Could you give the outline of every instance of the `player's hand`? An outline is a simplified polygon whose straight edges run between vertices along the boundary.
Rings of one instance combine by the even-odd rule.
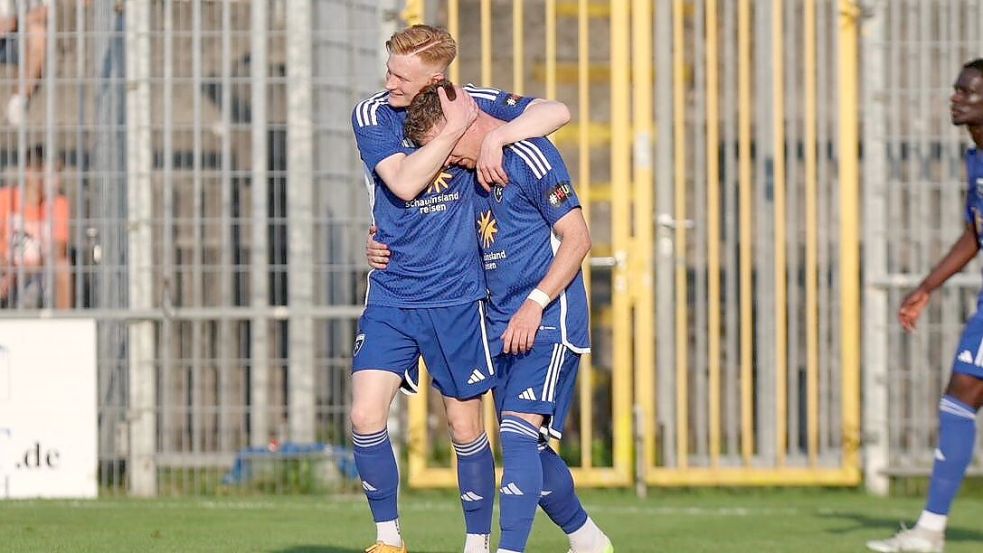
[[[374,269],[383,270],[387,268],[389,261],[390,251],[386,245],[376,241],[374,238],[377,232],[377,227],[373,225],[369,229],[366,241],[366,254],[368,265]]]
[[[491,192],[491,187],[497,184],[505,186],[508,182],[508,176],[503,167],[503,149],[505,145],[498,136],[496,132],[491,131],[483,139],[476,165],[476,172],[479,183],[487,192]]]
[[[928,303],[930,298],[930,293],[920,288],[918,288],[905,297],[898,312],[898,318],[902,326],[906,331],[911,332],[915,330],[917,321],[923,310]]]
[[[462,89],[458,87],[454,87],[456,95],[454,100],[449,99],[446,91],[444,87],[438,87],[438,93],[443,114],[446,121],[445,132],[461,134],[477,119],[479,109],[473,98]]]
[[[506,330],[502,335],[503,345],[503,352],[507,354],[524,354],[532,349],[542,318],[543,308],[531,300],[526,300],[511,319]]]

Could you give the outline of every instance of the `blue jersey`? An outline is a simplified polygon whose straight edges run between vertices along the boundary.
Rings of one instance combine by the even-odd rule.
[[[490,339],[495,353],[501,350],[501,338],[511,318],[547,273],[560,243],[551,230],[554,224],[580,205],[566,167],[556,148],[543,137],[518,142],[505,149],[503,165],[510,178],[507,186],[494,188],[490,195],[480,190],[476,211],[479,239],[489,295],[488,317]],[[578,273],[569,285],[544,311],[537,340],[561,343],[578,353],[590,352],[589,307],[582,274]]]
[[[966,161],[968,188],[966,196],[966,207],[964,217],[966,223],[972,225],[975,230],[977,242],[983,249],[983,154],[975,148],[970,148],[966,154]],[[978,309],[983,308],[983,290],[978,299]]]
[[[485,295],[484,279],[476,244],[475,228],[472,220],[475,190],[472,176],[459,168],[447,168],[440,172],[428,188],[411,201],[400,200],[389,189],[375,171],[377,164],[395,154],[411,154],[415,149],[402,133],[407,111],[391,107],[388,102],[388,92],[382,91],[357,104],[352,112],[352,124],[360,156],[363,162],[373,220],[379,229],[377,240],[388,245],[391,252],[390,262],[386,271],[370,271],[366,305],[422,308],[441,307],[469,303]],[[479,88],[468,85],[464,88],[475,100],[482,110],[499,119],[511,120],[519,116],[532,100],[490,88]]]

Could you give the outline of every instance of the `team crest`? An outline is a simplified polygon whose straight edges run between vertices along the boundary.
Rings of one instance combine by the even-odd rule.
[[[522,100],[521,96],[514,94],[509,94],[504,100],[505,104],[510,107],[514,107],[518,105],[518,103]]]
[[[551,206],[557,207],[567,202],[573,194],[573,190],[569,183],[561,182],[551,189],[548,195],[548,200]]]
[[[976,188],[976,192],[977,196],[982,197],[983,197],[983,177],[978,177],[975,182]]]
[[[365,341],[365,333],[357,335],[354,343],[353,352],[353,357],[357,356]]]
[[[500,186],[493,186],[493,193],[495,200],[499,203],[503,202],[504,194],[504,187]]]

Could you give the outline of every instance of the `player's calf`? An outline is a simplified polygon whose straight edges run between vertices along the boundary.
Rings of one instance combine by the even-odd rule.
[[[501,508],[500,523],[502,531],[499,553],[524,552],[531,531],[538,502],[542,491],[543,475],[538,453],[539,427],[519,416],[507,413],[502,417],[501,434],[504,468],[500,491],[501,497]]]

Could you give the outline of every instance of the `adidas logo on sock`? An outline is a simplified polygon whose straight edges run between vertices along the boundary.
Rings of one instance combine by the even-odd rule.
[[[482,374],[478,369],[474,369],[470,377],[467,382],[469,384],[475,384],[486,379],[485,375]]]
[[[480,501],[484,499],[483,497],[471,491],[468,491],[461,495],[461,500],[467,502],[471,502]]]
[[[362,486],[365,491],[371,492],[378,491],[377,488],[376,488],[367,482],[363,480],[362,485]]]
[[[941,450],[937,448],[934,453],[934,458],[939,461],[946,461],[946,458]]]
[[[969,350],[964,350],[959,354],[958,359],[960,362],[969,363],[974,363],[974,358],[972,354]]]
[[[532,388],[528,388],[518,396],[520,400],[521,399],[535,401],[536,399],[534,390]]]
[[[517,487],[515,483],[510,483],[506,486],[503,486],[499,491],[504,495],[524,495],[524,493]]]

